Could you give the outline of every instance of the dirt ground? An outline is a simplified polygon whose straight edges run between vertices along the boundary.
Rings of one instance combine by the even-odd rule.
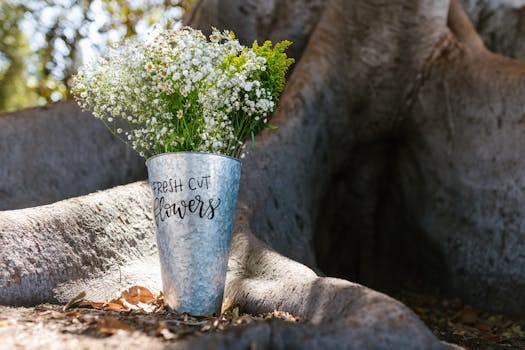
[[[483,312],[463,303],[459,298],[445,298],[432,293],[417,293],[404,291],[395,297],[403,302],[413,310],[439,339],[462,346],[469,350],[492,350],[515,349],[525,349],[525,319],[519,319],[493,313]]]
[[[176,314],[166,311],[162,306],[158,307],[152,313],[140,307],[130,309],[120,303],[87,303],[78,300],[67,306],[48,304],[28,308],[0,306],[0,350],[23,349],[123,349],[131,347],[152,350],[165,348],[169,344],[175,344],[200,335],[225,331],[259,322],[302,322],[299,318],[284,312],[276,312],[257,316],[242,314],[237,307],[230,306],[228,311],[218,317],[195,317],[185,314]],[[491,313],[482,312],[462,303],[459,299],[448,299],[429,294],[420,294],[412,292],[403,292],[396,297],[412,308],[434,333],[440,339],[474,350],[525,349],[525,321]]]
[[[163,349],[168,345],[182,345],[185,340],[205,334],[232,330],[233,328],[246,327],[255,323],[282,322],[301,322],[298,318],[284,312],[276,312],[255,316],[240,313],[237,307],[218,317],[195,317],[185,314],[176,314],[163,310],[152,313],[146,313],[142,310],[106,310],[73,307],[64,312],[64,305],[43,304],[32,308],[0,306],[0,350],[23,349],[54,349],[58,350],[81,349],[127,349],[131,348],[152,350]]]

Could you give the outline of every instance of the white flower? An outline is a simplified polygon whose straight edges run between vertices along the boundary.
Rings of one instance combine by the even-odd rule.
[[[128,125],[123,129],[118,127],[115,133],[123,133],[131,146],[143,156],[193,143],[194,150],[233,155],[238,155],[247,135],[240,132],[251,132],[243,126],[260,127],[267,123],[268,117],[274,110],[276,101],[272,99],[273,91],[266,90],[261,82],[255,79],[257,71],[266,71],[267,60],[251,49],[243,47],[230,31],[221,32],[213,28],[209,40],[199,31],[186,27],[176,30],[166,30],[156,29],[144,42],[130,41],[110,49],[107,57],[82,67],[74,80],[74,86],[81,107],[92,109],[95,116],[111,123],[116,120]],[[243,63],[227,65],[225,60],[236,55],[243,55]]]

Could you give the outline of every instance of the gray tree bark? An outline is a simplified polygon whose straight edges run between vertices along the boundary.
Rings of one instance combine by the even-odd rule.
[[[307,23],[301,28],[314,28],[294,53],[299,60],[283,97],[277,119],[283,129],[300,115],[313,120],[302,127],[303,143],[312,139],[311,130],[315,129],[316,144],[301,145],[300,162],[265,162],[264,168],[294,179],[295,192],[311,191],[313,207],[272,207],[273,197],[266,198],[255,212],[253,224],[254,234],[277,250],[314,268],[318,267],[330,274],[358,280],[368,285],[388,289],[418,278],[484,308],[512,313],[522,310],[525,276],[522,231],[523,173],[521,132],[523,81],[523,64],[488,51],[484,42],[497,48],[497,40],[480,37],[457,1],[410,1],[376,2],[372,1],[334,1],[326,4],[319,18],[312,16],[318,4],[309,2],[299,20]],[[282,39],[264,23],[272,23],[288,36],[296,37],[299,30],[284,19],[273,2],[232,0],[222,2],[202,1],[190,18],[190,25],[228,27],[242,33],[246,42],[267,37]],[[465,1],[470,14],[487,33],[494,33],[494,24],[487,27],[479,13],[507,13],[516,2]],[[516,43],[516,30],[505,25],[495,38],[512,33],[502,51],[512,54],[509,43]],[[287,233],[278,237],[267,237],[274,224],[267,217],[279,218]],[[279,146],[264,145],[259,152],[268,151],[267,159],[278,159]],[[259,178],[247,176],[252,188]],[[236,10],[243,12],[242,20],[237,20]],[[227,8],[233,9],[225,16],[218,16]],[[520,18],[521,11],[512,10],[515,17]],[[275,194],[287,193],[281,186]]]
[[[525,56],[525,45],[522,39],[525,31],[525,21],[523,20],[525,15],[525,1],[521,0],[460,0],[463,6],[474,26],[488,48],[493,52],[514,58],[523,59]]]
[[[524,272],[521,232],[522,176],[525,164],[521,160],[520,123],[523,114],[521,101],[523,64],[489,52],[457,1],[448,1],[330,2],[317,11],[317,3],[307,3],[302,14],[285,18],[273,2],[233,1],[223,2],[202,1],[190,18],[190,25],[229,27],[243,33],[245,42],[266,37],[282,40],[266,23],[276,21],[281,32],[295,38],[303,36],[294,54],[299,60],[282,100],[278,120],[284,124],[298,114],[310,116],[314,122],[306,124],[301,131],[305,140],[313,138],[308,132],[315,128],[317,143],[309,148],[303,145],[298,146],[299,163],[266,162],[274,179],[281,174],[293,174],[295,181],[275,190],[276,195],[285,193],[285,186],[297,186],[294,191],[310,190],[314,207],[304,207],[304,211],[272,207],[273,197],[260,199],[252,225],[254,234],[284,254],[328,273],[358,280],[368,285],[387,289],[422,276],[431,284],[481,307],[512,313],[522,309]],[[510,10],[511,2],[464,2],[477,26],[492,34],[495,28],[484,24],[479,13],[496,15]],[[506,26],[486,43],[510,54],[519,54],[497,44],[497,38],[517,31]],[[264,219],[278,216],[286,236],[268,237],[275,224]],[[296,17],[308,24],[301,28],[314,28],[311,32],[298,30],[292,23]],[[249,5],[254,9],[239,20],[236,12]],[[280,148],[262,147],[274,160]],[[508,43],[516,43],[516,35],[509,35]],[[226,8],[232,9],[227,16],[219,16]],[[320,18],[310,15],[321,12]]]
[[[144,160],[123,143],[116,143],[112,135],[99,120],[92,117],[90,113],[82,113],[73,101],[0,115],[0,210],[19,209],[52,203],[62,199],[74,197],[146,178]]]

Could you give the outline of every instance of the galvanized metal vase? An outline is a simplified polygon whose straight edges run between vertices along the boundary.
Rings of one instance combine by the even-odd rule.
[[[164,299],[168,306],[179,312],[187,312],[194,315],[220,314],[223,296],[241,168],[241,163],[238,159],[214,154],[187,152],[157,154],[146,161],[151,186],[154,198],[154,214],[157,230],[157,241],[161,265]]]

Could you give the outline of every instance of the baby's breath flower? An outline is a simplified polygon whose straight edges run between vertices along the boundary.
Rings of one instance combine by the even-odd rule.
[[[200,151],[239,156],[245,141],[251,133],[257,132],[267,125],[268,119],[275,109],[277,99],[284,86],[284,79],[286,71],[293,60],[287,58],[284,51],[290,42],[277,43],[272,49],[270,41],[261,46],[256,43],[250,48],[242,46],[231,31],[221,32],[214,28],[208,39],[199,31],[186,27],[178,30],[155,30],[146,41],[128,41],[112,47],[107,56],[82,67],[74,78],[73,91],[81,108],[93,110],[93,115],[114,126],[114,122],[127,124],[126,128],[111,129],[117,134],[124,134],[123,139],[144,158],[167,151]]]

